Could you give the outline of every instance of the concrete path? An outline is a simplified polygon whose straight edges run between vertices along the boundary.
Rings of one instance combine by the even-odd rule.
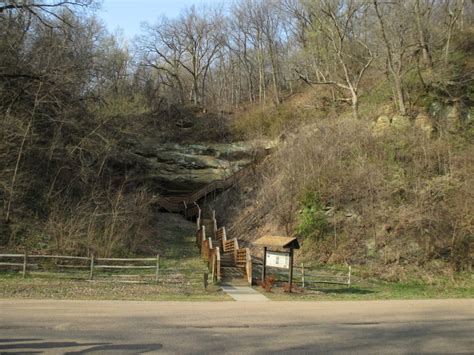
[[[472,354],[474,347],[474,299],[440,300],[313,302],[157,302],[113,301],[0,300],[0,353],[32,354],[137,354],[141,353],[158,354],[368,354],[390,354],[457,353]]]
[[[258,292],[252,288],[247,286],[238,286],[222,285],[221,289],[236,301],[257,302],[268,301],[270,300],[262,294]]]

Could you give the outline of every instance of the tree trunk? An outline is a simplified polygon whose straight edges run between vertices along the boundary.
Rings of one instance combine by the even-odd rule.
[[[274,89],[275,101],[276,105],[280,105],[280,102],[277,73],[278,72],[276,60],[272,44],[271,46],[270,44],[269,48],[271,64],[272,64],[272,80]]]
[[[448,7],[448,11],[450,11],[450,20],[449,20],[447,36],[445,48],[444,59],[445,64],[448,64],[450,48],[450,45],[452,36],[452,32],[457,21],[460,15],[462,14],[465,2],[465,0],[461,0],[460,7],[459,9],[454,9],[453,13],[449,8],[449,4]]]
[[[358,96],[357,92],[353,89],[351,89],[351,99],[353,115],[354,118],[357,119],[359,118],[358,113]]]
[[[194,104],[196,105],[199,103],[198,94],[199,90],[198,85],[199,87],[198,80],[197,76],[193,76],[193,88],[192,99]]]
[[[15,166],[14,173],[12,179],[10,188],[9,197],[6,210],[5,222],[8,223],[10,220],[11,209],[11,205],[13,200],[14,190],[18,173],[21,160],[22,159],[24,146],[32,125],[33,117],[32,117],[28,123],[27,127],[22,138],[22,141],[20,145]]]
[[[264,63],[263,54],[261,49],[258,50],[259,80],[259,99],[260,103],[264,103],[266,98],[264,97],[266,96],[265,89],[265,82]]]
[[[421,16],[420,9],[420,0],[417,0],[415,4],[415,10],[416,20],[418,35],[419,44],[421,48],[422,52],[423,62],[430,68],[432,68],[433,64],[432,63],[431,53],[430,53],[428,45],[426,41],[425,32],[423,29]]]
[[[374,5],[377,16],[380,24],[383,41],[384,41],[387,53],[387,64],[394,83],[395,99],[397,103],[398,110],[401,115],[406,115],[406,110],[404,97],[403,92],[402,76],[403,62],[403,53],[394,53],[398,55],[398,60],[397,69],[395,66],[394,54],[392,46],[388,36],[385,29],[385,25],[380,12],[379,13],[378,1],[374,0]]]
[[[401,79],[401,78],[394,74],[393,76],[396,96],[397,104],[399,113],[404,116],[405,114],[406,116],[406,108],[405,101]]]

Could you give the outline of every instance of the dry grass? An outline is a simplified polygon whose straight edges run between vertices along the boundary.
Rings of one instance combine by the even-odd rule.
[[[194,223],[184,220],[181,216],[167,213],[154,214],[154,236],[140,246],[146,251],[146,256],[160,254],[160,262],[159,283],[154,282],[154,270],[134,270],[106,271],[97,269],[94,273],[94,281],[88,281],[89,275],[88,270],[59,270],[52,265],[46,270],[31,272],[24,280],[19,272],[7,272],[3,270],[0,274],[0,298],[73,299],[168,300],[196,301],[203,300],[231,300],[216,286],[210,285],[204,290],[203,274],[208,272],[207,266],[202,260],[200,253],[195,244],[195,239],[194,235],[195,227]]]
[[[218,287],[210,285],[206,291],[202,284],[177,285],[146,283],[148,284],[140,284],[117,282],[107,282],[80,280],[60,279],[60,280],[47,277],[40,277],[22,279],[18,276],[7,276],[3,275],[0,279],[0,298],[31,299],[64,299],[87,300],[151,300],[204,301],[220,301],[231,300]]]
[[[471,140],[444,133],[430,139],[412,127],[402,130],[393,130],[384,135],[373,135],[371,122],[342,117],[335,119],[327,119],[302,127],[282,144],[278,152],[258,170],[256,174],[232,197],[243,200],[236,214],[228,213],[226,224],[231,234],[235,233],[250,242],[263,232],[285,235],[298,234],[303,245],[297,259],[327,263],[372,264],[371,273],[385,279],[398,280],[411,277],[406,273],[413,273],[420,277],[431,274],[450,275],[451,271],[469,270],[472,262],[472,245],[474,206],[474,146]]]

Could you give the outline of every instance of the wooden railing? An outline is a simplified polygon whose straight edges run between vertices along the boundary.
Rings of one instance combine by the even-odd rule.
[[[219,190],[226,190],[232,186],[243,176],[247,173],[248,167],[242,169],[225,179],[213,181],[202,188],[190,194],[174,196],[159,196],[157,199],[157,203],[163,208],[169,212],[176,213],[183,213],[186,211],[186,218],[192,218],[196,216],[197,211],[192,205],[210,194]]]
[[[230,240],[227,239],[226,231],[225,227],[218,228],[215,210],[209,210],[209,214],[211,215],[214,239],[209,238],[206,234],[206,226],[201,225],[202,215],[202,210],[195,201],[194,205],[197,206],[196,237],[196,243],[201,253],[202,258],[207,263],[212,276],[212,281],[220,281],[222,276],[221,263],[221,255],[232,255],[235,266],[243,269],[248,283],[252,284],[252,260],[249,248],[239,248],[238,240],[234,238]],[[185,210],[183,215],[189,216],[188,212]],[[185,202],[183,206],[189,206]]]
[[[212,278],[213,281],[217,281],[221,280],[221,261],[220,248],[218,247],[213,247],[211,251],[210,267]]]
[[[167,288],[172,287],[185,288],[191,286],[203,285],[207,288],[208,271],[203,269],[199,270],[186,268],[160,266],[160,256],[145,258],[97,258],[91,255],[90,257],[73,256],[22,254],[0,254],[0,272],[7,271],[19,271],[23,277],[45,274],[49,277],[83,279],[118,282],[148,283],[152,282],[166,285]],[[139,273],[130,274],[130,270],[143,270],[143,272],[137,271]],[[114,271],[126,270],[123,275]]]
[[[245,266],[247,259],[247,250],[245,249],[238,249],[236,253],[236,265],[238,266],[245,267]]]
[[[221,277],[221,260],[220,249],[218,245],[214,245],[212,240],[206,236],[206,226],[198,226],[196,233],[196,243],[200,251],[202,259],[207,263],[212,276],[212,281],[220,281]]]
[[[202,248],[203,243],[206,239],[205,226],[201,226],[203,227],[198,227],[196,234],[196,243],[200,251]]]
[[[225,242],[223,247],[225,255],[226,254],[230,254],[230,253],[234,254],[236,249],[235,246],[235,239],[231,239],[233,240],[228,240]]]
[[[219,243],[219,247],[223,248],[224,244],[227,240],[225,227],[220,227],[222,228],[218,228],[215,233],[215,238]]]
[[[25,277],[30,269],[38,269],[41,265],[41,261],[51,260],[55,261],[54,267],[58,269],[72,269],[85,270],[89,272],[89,278],[92,280],[97,269],[103,269],[107,270],[118,269],[132,269],[136,270],[143,269],[150,269],[154,271],[155,281],[158,281],[159,269],[159,255],[152,258],[96,258],[93,254],[89,257],[54,255],[30,255],[26,254],[0,254],[0,260],[4,259],[7,262],[0,262],[0,266],[13,267],[17,267],[21,268],[23,277]],[[20,259],[22,262],[14,262],[15,259]],[[116,264],[109,264],[113,262]]]
[[[252,283],[253,277],[252,273],[253,267],[250,249],[249,248],[245,248],[246,253],[245,262],[245,266],[247,278],[248,283],[251,285]]]
[[[352,269],[351,265],[323,265],[319,264],[315,265],[308,265],[302,264],[293,266],[293,283],[302,287],[310,289],[319,287],[323,284],[338,285],[344,285],[350,287],[353,282]],[[267,275],[271,274],[274,277],[277,284],[282,283],[286,283],[288,279],[288,271],[283,269],[270,267],[267,266]],[[262,262],[257,260],[255,267],[256,278],[261,278]]]
[[[245,274],[248,282],[251,286],[252,282],[252,262],[250,250],[249,248],[239,248],[237,239],[233,239],[235,240],[235,247],[236,249],[234,254],[236,266],[245,269]]]

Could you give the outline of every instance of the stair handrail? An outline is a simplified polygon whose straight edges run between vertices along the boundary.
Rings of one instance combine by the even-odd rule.
[[[196,239],[197,247],[198,245],[200,251],[202,250],[202,246],[205,239],[206,239],[205,226],[201,226],[201,228],[199,228],[196,234]]]
[[[198,204],[197,203],[197,202],[192,203],[195,205],[198,211],[197,216],[196,223],[198,230],[201,227],[201,223],[202,211]]]
[[[188,207],[186,201],[182,201],[184,208],[184,215],[185,219],[189,218],[187,217],[187,213]]]
[[[189,205],[194,203],[198,201],[212,192],[219,189],[224,190],[230,187],[235,184],[237,180],[241,178],[252,166],[248,166],[227,177],[228,178],[214,180],[200,189],[192,193],[176,196],[157,196],[157,203],[164,208],[170,212],[183,212],[183,203]]]
[[[239,248],[238,241],[236,238],[233,238],[234,244],[234,261],[236,265],[237,263],[237,257]]]
[[[213,208],[211,211],[212,220],[213,224],[214,233],[216,233],[218,228],[216,216],[216,212]]]

